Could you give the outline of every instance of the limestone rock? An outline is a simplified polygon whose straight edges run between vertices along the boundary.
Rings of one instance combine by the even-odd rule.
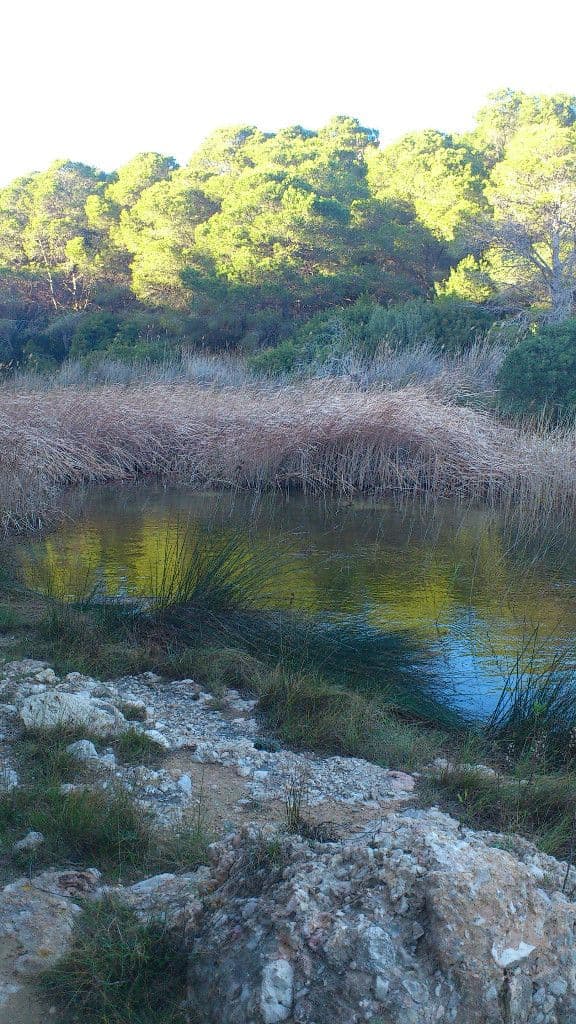
[[[73,756],[77,760],[84,762],[88,762],[98,760],[99,756],[96,748],[92,742],[88,740],[79,740],[70,744],[66,748],[67,752]]]
[[[36,850],[45,842],[45,837],[41,832],[35,831],[29,831],[23,838],[15,843],[13,848],[16,853]]]
[[[38,974],[59,959],[68,949],[72,935],[74,921],[81,908],[75,900],[83,898],[94,892],[99,880],[99,873],[93,869],[84,871],[47,871],[31,879],[21,879],[6,886],[0,892],[0,947],[4,944],[13,948],[12,977],[0,980],[8,982],[17,981],[18,976]]]
[[[75,728],[83,728],[92,733],[103,736],[117,734],[128,728],[128,724],[122,714],[109,702],[91,699],[89,695],[56,691],[50,691],[26,697],[19,706],[20,718],[27,729],[41,728],[48,729],[64,726]]]
[[[391,814],[364,831],[344,840],[322,844],[293,837],[271,839],[250,828],[212,846],[212,876],[204,883],[205,907],[190,906],[187,927],[190,949],[190,999],[192,1007],[208,1007],[208,1024],[278,1024],[356,1024],[380,1019],[390,1024],[572,1024],[576,1020],[575,905],[561,890],[565,867],[527,844],[516,854],[492,846],[493,836],[469,831],[435,809]]]

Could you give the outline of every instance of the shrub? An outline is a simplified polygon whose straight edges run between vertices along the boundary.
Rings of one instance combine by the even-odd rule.
[[[497,380],[500,386],[503,406],[513,413],[536,413],[544,410],[556,418],[573,414],[576,409],[576,317],[562,324],[543,327],[535,334],[531,335],[510,350],[499,372]]]

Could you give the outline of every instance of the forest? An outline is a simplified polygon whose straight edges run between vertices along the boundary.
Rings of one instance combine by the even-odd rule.
[[[257,372],[272,375],[298,372],[351,352],[363,358],[424,343],[443,353],[463,353],[480,338],[500,343],[513,354],[500,366],[500,383],[511,408],[568,411],[576,404],[576,320],[572,319],[576,274],[576,100],[568,95],[534,96],[508,89],[492,93],[468,134],[450,135],[432,129],[409,134],[390,145],[380,147],[378,132],[347,116],[336,116],[317,132],[297,126],[266,134],[249,125],[217,129],[183,167],[160,153],[141,153],[111,174],[71,160],[57,160],[46,169],[15,180],[0,190],[0,362],[5,374],[19,367],[48,372],[69,359],[89,361],[109,353],[122,360],[162,360],[183,350],[240,353]]]

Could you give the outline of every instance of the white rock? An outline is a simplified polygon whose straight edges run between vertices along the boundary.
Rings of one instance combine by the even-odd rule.
[[[54,670],[50,668],[47,668],[40,671],[35,674],[35,678],[37,682],[45,684],[52,685],[56,683],[58,679]]]
[[[99,735],[119,734],[129,726],[123,715],[110,705],[104,706],[83,695],[52,691],[27,697],[20,706],[20,718],[27,729],[40,728],[50,729],[62,726],[80,727]]]
[[[277,1024],[287,1019],[290,1015],[293,999],[294,971],[290,962],[285,959],[279,959],[271,962],[264,967],[262,977],[260,1004],[263,1021],[267,1024]]]
[[[143,880],[130,886],[130,892],[134,894],[142,894],[152,892],[156,890],[167,882],[175,879],[176,875],[172,873],[164,873]]]
[[[533,952],[536,947],[522,941],[517,947],[512,947],[500,948],[494,944],[492,948],[492,954],[493,958],[498,965],[503,968],[507,968],[518,964],[529,956]]]
[[[23,838],[15,843],[13,849],[17,852],[21,852],[31,850],[35,850],[45,842],[45,837],[41,832],[33,831],[29,831]]]
[[[177,781],[178,786],[186,795],[190,796],[192,793],[192,780],[188,774],[182,774]]]
[[[0,766],[0,792],[6,792],[18,787],[20,780],[18,774],[15,770],[7,766]]]
[[[144,735],[165,749],[170,749],[170,743],[158,730],[154,729],[144,730]]]
[[[80,761],[87,761],[98,760],[99,756],[96,748],[92,742],[88,740],[79,740],[67,746],[66,750],[76,759]]]

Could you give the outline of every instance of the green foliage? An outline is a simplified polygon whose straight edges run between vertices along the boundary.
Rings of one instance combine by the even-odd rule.
[[[50,1000],[55,1002],[66,1024],[182,1024],[189,1019],[181,1007],[186,994],[187,958],[181,937],[173,934],[159,921],[143,925],[132,910],[111,898],[104,898],[87,907],[76,925],[71,951],[41,977],[41,985]]]
[[[510,766],[508,772],[497,772],[493,775],[485,771],[479,771],[471,765],[456,765],[441,774],[433,787],[427,787],[432,801],[437,804],[444,796],[449,798],[448,810],[470,827],[528,836],[546,853],[563,859],[571,855],[575,836],[574,803],[576,796],[576,776],[572,773],[547,774],[537,765],[526,761]]]
[[[387,765],[404,769],[425,763],[436,757],[445,737],[439,731],[419,728],[397,717],[393,703],[385,698],[352,692],[332,684],[320,674],[312,672],[295,672],[279,666],[275,671],[261,674],[258,679],[257,691],[260,697],[260,706],[274,730],[285,742],[329,753],[364,757]]]
[[[59,785],[43,783],[23,787],[19,787],[0,797],[0,842],[6,852],[12,843],[30,830],[41,832],[45,837],[45,842],[31,856],[33,861],[47,864],[71,862],[96,864],[105,871],[115,873],[137,869],[142,860],[142,852],[149,847],[149,833],[141,812],[124,792],[111,793],[96,789],[81,788],[62,795]]]
[[[160,761],[165,752],[161,744],[146,735],[142,731],[132,728],[127,730],[113,743],[116,754],[123,763],[139,765],[156,763]]]
[[[318,314],[306,322],[288,339],[249,357],[249,365],[255,372],[276,377],[299,369],[303,371],[329,364],[331,360],[350,354],[362,357],[374,357],[380,349],[397,350],[428,344],[439,351],[454,353],[465,351],[490,330],[495,320],[495,313],[481,304],[452,296],[445,296],[433,302],[417,299],[386,307],[363,297],[353,304]]]
[[[498,378],[502,402],[505,407],[516,413],[534,413],[544,409],[549,415],[557,418],[573,415],[576,410],[576,319],[570,319],[561,325],[541,327],[535,334],[530,335],[509,351],[499,372]]]
[[[189,536],[181,531],[166,548],[163,559],[151,581],[151,591],[155,613],[169,618],[180,617],[192,608],[215,612],[251,607],[265,600],[267,592],[278,570],[280,556],[277,550],[259,551],[255,557],[247,546],[245,538],[241,535],[235,535],[223,540],[214,540],[208,535]]]

